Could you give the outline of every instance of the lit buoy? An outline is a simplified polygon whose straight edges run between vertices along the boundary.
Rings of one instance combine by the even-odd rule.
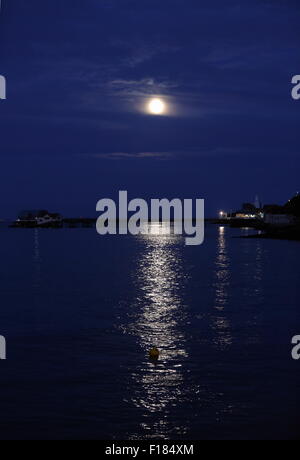
[[[151,359],[156,359],[156,360],[158,359],[160,354],[159,350],[155,347],[153,348],[149,351],[149,355]]]

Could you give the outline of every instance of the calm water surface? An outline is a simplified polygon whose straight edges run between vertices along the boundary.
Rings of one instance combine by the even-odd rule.
[[[99,237],[93,229],[40,230],[2,229],[0,277],[1,287],[0,334],[6,336],[8,348],[8,361],[1,361],[0,382],[0,439],[299,439],[300,405],[300,363],[291,359],[291,337],[300,333],[300,291],[299,274],[300,244],[296,242],[233,238],[247,232],[208,225],[204,246],[187,248],[182,237],[155,235],[132,237]],[[147,352],[154,344],[161,350],[161,357],[156,365],[148,360]]]

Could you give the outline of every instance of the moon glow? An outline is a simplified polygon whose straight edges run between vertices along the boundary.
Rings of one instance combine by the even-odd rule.
[[[149,113],[153,115],[163,115],[166,111],[166,106],[164,102],[160,99],[159,98],[155,98],[151,100],[150,101],[148,107]]]

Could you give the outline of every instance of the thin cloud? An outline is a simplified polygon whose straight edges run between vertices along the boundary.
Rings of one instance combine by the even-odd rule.
[[[98,159],[111,160],[134,159],[168,159],[172,157],[174,153],[170,152],[113,152],[113,153],[91,154],[86,156]]]
[[[166,92],[171,89],[178,88],[178,83],[170,81],[158,81],[153,78],[143,78],[145,79],[137,80],[113,79],[107,83],[108,88],[115,94],[128,95],[135,95],[142,96],[152,94],[158,94]]]
[[[231,157],[235,156],[240,157],[240,156],[249,157],[257,157],[261,156],[262,152],[260,148],[256,150],[251,149],[241,146],[240,148],[234,147],[217,147],[209,149],[204,147],[199,149],[179,150],[168,151],[164,152],[156,151],[149,152],[145,151],[139,152],[120,152],[85,154],[81,154],[80,157],[85,158],[92,158],[100,160],[120,161],[121,160],[145,160],[149,159],[154,160],[166,160],[188,158],[192,159],[198,157],[214,158]],[[263,155],[273,157],[279,156],[283,153],[281,150],[273,151],[275,150],[269,151],[264,150]],[[287,155],[292,157],[298,155],[298,152],[292,150],[286,153]]]

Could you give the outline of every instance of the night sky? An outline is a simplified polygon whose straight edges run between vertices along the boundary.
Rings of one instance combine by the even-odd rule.
[[[300,0],[208,0],[4,0],[0,21],[0,73],[8,79],[7,101],[0,101],[0,185],[1,189],[0,218],[13,217],[22,209],[44,208],[70,216],[95,215],[96,202],[103,197],[115,198],[118,190],[128,190],[131,198],[206,198],[206,216],[214,215],[221,209],[237,209],[242,202],[253,201],[257,193],[265,203],[284,202],[299,190],[300,148],[299,127],[300,103],[291,98],[291,76],[300,73]],[[152,116],[141,111],[141,106],[153,95],[162,97],[173,110],[169,116]]]

